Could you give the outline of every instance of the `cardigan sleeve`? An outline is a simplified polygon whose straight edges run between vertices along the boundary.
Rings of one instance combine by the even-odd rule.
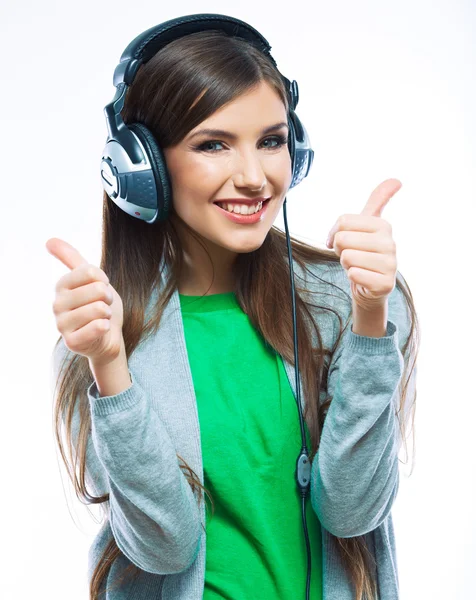
[[[312,462],[311,477],[311,502],[322,526],[335,536],[345,538],[360,536],[375,529],[388,517],[399,487],[398,454],[402,440],[396,413],[400,402],[400,385],[404,368],[402,349],[408,337],[411,323],[409,310],[403,293],[396,285],[389,297],[388,317],[386,335],[379,338],[361,336],[351,331],[352,318],[331,359],[328,376],[328,394],[332,399],[324,422],[319,449]],[[331,263],[328,271],[330,280],[349,295],[349,300],[342,305],[336,296],[335,306],[343,318],[343,327],[352,310],[350,283],[344,268],[338,263]],[[407,391],[406,404],[403,419],[408,423],[410,411],[408,406],[413,397],[416,372],[415,366]],[[336,340],[339,324],[336,317],[335,336]]]
[[[86,479],[96,495],[109,494],[109,517],[111,529],[118,547],[127,558],[142,570],[156,574],[174,574],[189,568],[197,556],[201,541],[201,519],[196,499],[190,486],[179,466],[173,444],[165,427],[156,411],[152,409],[146,395],[130,370],[132,386],[117,395],[100,397],[95,381],[86,390],[88,406],[91,414],[91,429],[88,435],[86,462]],[[62,340],[54,349],[54,375],[57,382],[66,352],[73,356]],[[72,424],[73,446],[76,452],[77,434],[79,430],[79,398],[75,406]]]

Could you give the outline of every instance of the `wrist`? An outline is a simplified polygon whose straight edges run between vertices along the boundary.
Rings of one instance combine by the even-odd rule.
[[[353,304],[352,318],[353,322],[352,327],[352,332],[362,336],[379,338],[387,336],[388,302],[376,306],[371,309],[365,309],[355,304],[355,301]]]
[[[89,361],[89,365],[97,386],[100,396],[112,396],[118,394],[132,386],[132,381],[130,376],[125,348],[123,348],[115,359],[107,363],[98,364],[92,360]]]

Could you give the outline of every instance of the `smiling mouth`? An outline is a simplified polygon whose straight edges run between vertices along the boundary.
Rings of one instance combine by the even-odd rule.
[[[271,198],[270,199],[253,204],[250,205],[248,204],[236,202],[214,202],[218,207],[227,212],[234,214],[246,216],[255,214],[261,211],[264,206],[268,204]]]

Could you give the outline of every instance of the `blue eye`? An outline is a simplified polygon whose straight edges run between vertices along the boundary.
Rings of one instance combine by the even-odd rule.
[[[266,147],[265,150],[274,150],[286,144],[288,140],[286,136],[279,135],[275,136],[271,136],[262,141],[273,140],[278,143],[274,146]],[[209,140],[199,145],[194,147],[195,150],[202,151],[209,153],[216,153],[221,151],[219,150],[214,150],[206,149],[206,146],[213,144],[222,144],[222,142],[217,140]]]

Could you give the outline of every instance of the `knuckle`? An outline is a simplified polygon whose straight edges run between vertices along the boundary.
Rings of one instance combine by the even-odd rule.
[[[111,312],[111,308],[110,307],[107,303],[103,301],[99,301],[101,312],[103,314],[109,316]]]
[[[57,315],[56,324],[58,330],[62,333],[65,328],[64,329],[65,319],[65,314],[63,313]]]
[[[52,304],[52,310],[54,315],[57,316],[63,312],[64,312],[65,308],[64,300],[65,296],[63,291],[63,293],[59,293],[56,295]]]
[[[95,287],[98,293],[104,295],[106,292],[107,288],[105,283],[101,281],[96,281],[95,283]]]
[[[390,254],[386,254],[385,256],[388,267],[392,269],[394,268],[396,264],[396,260],[394,255]]]
[[[68,273],[60,278],[57,282],[55,286],[55,290],[56,294],[60,294],[64,289],[66,286],[68,281],[68,277],[70,274]]]
[[[351,235],[351,232],[347,231],[341,231],[340,234],[340,243],[343,245],[349,245],[350,241],[349,240],[349,235]]]
[[[97,277],[97,273],[96,268],[95,266],[91,264],[87,264],[85,268],[85,273],[89,279],[96,279]]]
[[[345,236],[342,234],[346,233],[343,231],[339,231],[335,234],[334,239],[334,243],[336,246],[341,245],[345,243]]]
[[[347,261],[349,257],[351,250],[347,248],[341,251],[341,263],[343,263]]]

